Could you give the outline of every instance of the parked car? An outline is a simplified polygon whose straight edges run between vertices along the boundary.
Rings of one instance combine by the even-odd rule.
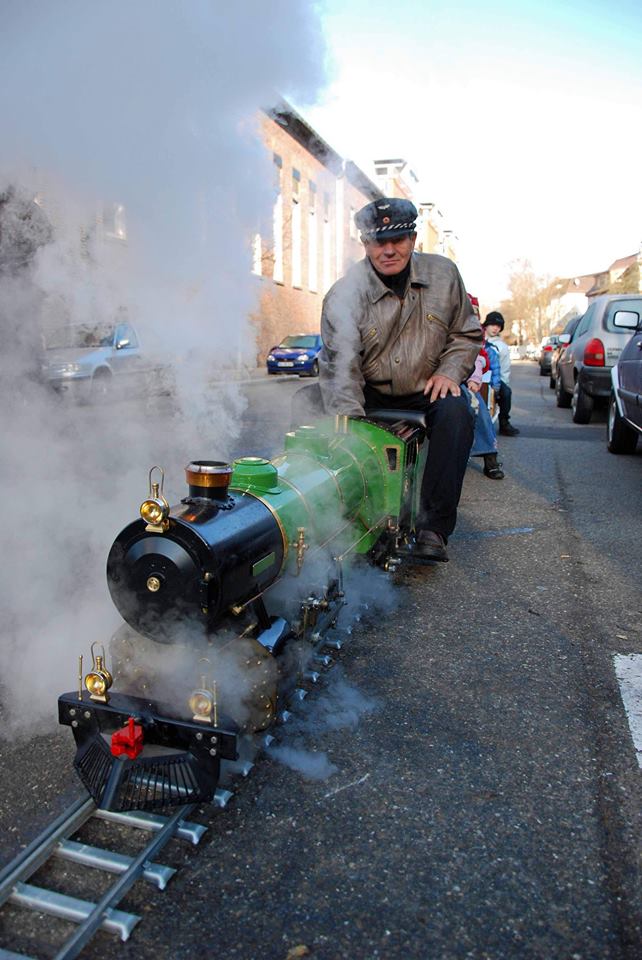
[[[314,377],[318,376],[319,370],[318,357],[322,347],[321,335],[316,334],[300,334],[285,337],[278,345],[272,348],[267,358],[267,374],[292,373]]]
[[[551,363],[549,381],[549,385],[551,389],[555,389],[557,370],[560,358],[564,351],[567,345],[567,341],[561,342],[561,336],[572,338],[575,331],[581,320],[583,315],[578,315],[569,320],[563,330],[561,335],[557,337],[558,342],[553,350],[550,363]]]
[[[58,329],[46,338],[44,353],[41,364],[41,373],[46,382],[60,394],[68,394],[81,401],[93,399],[105,399],[111,392],[115,379],[125,388],[131,388],[146,373],[146,365],[141,355],[138,337],[130,322],[89,322],[78,325],[67,325]]]
[[[616,325],[635,332],[623,349],[617,362],[611,370],[611,389],[607,425],[607,442],[608,450],[615,454],[635,453],[638,438],[642,433],[642,325],[639,314],[635,312],[618,311],[614,319]]]
[[[540,376],[550,375],[552,354],[554,349],[558,343],[558,336],[548,336],[543,338],[540,347],[539,362]]]
[[[555,388],[557,405],[561,407],[571,407],[573,422],[581,424],[590,423],[595,402],[607,401],[611,392],[611,372],[630,333],[632,327],[621,324],[621,315],[635,314],[639,320],[642,315],[642,295],[626,294],[607,294],[594,298],[570,339],[568,335],[561,335],[561,341],[568,344],[558,363]]]

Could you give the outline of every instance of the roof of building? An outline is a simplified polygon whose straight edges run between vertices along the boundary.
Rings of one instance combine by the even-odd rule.
[[[616,260],[610,265],[609,270],[610,271],[621,269],[625,269],[635,263],[637,259],[637,253],[624,257],[620,258]]]
[[[345,160],[345,174],[350,183],[372,200],[380,199],[384,196],[381,191],[353,161]]]
[[[263,108],[266,115],[279,125],[335,175],[345,172],[346,177],[354,186],[371,199],[377,199],[383,196],[380,190],[353,161],[346,160],[325,141],[285,99],[281,99],[272,108]]]
[[[571,278],[566,281],[566,287],[563,292],[566,294],[576,293],[585,294],[594,286],[596,279],[596,274],[589,274],[587,275],[582,275]]]

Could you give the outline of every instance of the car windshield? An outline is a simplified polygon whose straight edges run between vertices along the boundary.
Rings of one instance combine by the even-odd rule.
[[[87,348],[94,348],[112,346],[114,337],[114,325],[97,324],[89,325],[67,326],[59,329],[47,337],[46,345],[48,349]]]
[[[280,348],[291,349],[301,348],[302,349],[312,349],[317,347],[317,338],[314,334],[309,336],[290,336],[285,338],[279,345]]]

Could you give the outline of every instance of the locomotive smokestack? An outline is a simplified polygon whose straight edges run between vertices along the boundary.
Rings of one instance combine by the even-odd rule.
[[[202,461],[191,461],[185,469],[190,498],[203,498],[213,500],[222,500],[226,499],[232,471],[231,465],[223,461],[215,461],[206,460]]]

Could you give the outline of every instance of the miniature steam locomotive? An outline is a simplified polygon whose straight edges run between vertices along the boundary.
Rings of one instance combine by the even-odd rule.
[[[303,676],[314,678],[313,666],[325,660],[322,647],[344,604],[343,565],[356,556],[388,569],[396,567],[414,524],[416,492],[423,467],[424,416],[414,411],[377,411],[376,416],[326,418],[285,435],[285,452],[271,460],[245,456],[230,465],[216,461],[194,461],[186,468],[188,495],[172,508],[164,497],[161,468],[151,468],[149,494],[140,507],[140,518],[125,528],[114,541],[106,566],[110,594],[125,623],[112,640],[110,658],[120,691],[114,693],[104,651],[96,657],[84,680],[80,663],[78,690],[59,697],[59,721],[72,727],[77,747],[75,768],[98,805],[111,810],[141,809],[211,800],[225,766],[237,761],[244,746],[272,725],[285,708]]]

